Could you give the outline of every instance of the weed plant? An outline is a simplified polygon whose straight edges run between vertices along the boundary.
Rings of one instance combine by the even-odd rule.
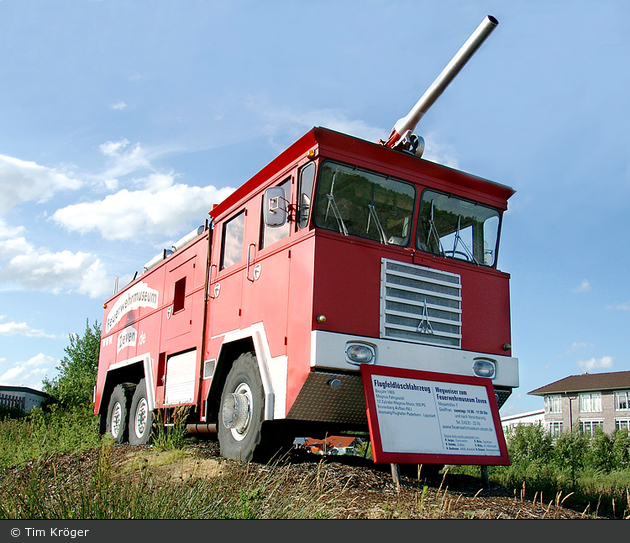
[[[321,492],[317,478],[312,476],[295,483],[287,484],[290,474],[286,467],[278,466],[260,469],[236,463],[224,467],[221,476],[179,478],[148,469],[121,471],[112,467],[112,440],[104,440],[100,448],[98,459],[91,468],[79,467],[69,476],[54,469],[54,464],[37,463],[28,469],[21,470],[18,477],[0,477],[0,490],[4,497],[0,504],[0,518],[9,519],[254,519],[340,518],[339,506],[335,505],[337,494]]]
[[[293,479],[289,485],[290,470],[280,465],[256,469],[247,465],[222,463],[219,476],[182,478],[162,471],[135,466],[122,469],[112,462],[113,443],[110,437],[99,435],[97,418],[86,407],[69,410],[53,409],[49,411],[36,410],[24,418],[6,418],[0,421],[0,513],[0,519],[183,519],[205,518],[253,519],[338,518],[342,513],[336,503],[336,494],[325,492],[316,476],[307,477],[295,484]],[[157,421],[154,446],[155,454],[165,454],[171,460],[185,456],[185,412],[177,411],[169,421]],[[88,461],[97,450],[97,461]],[[72,458],[70,466],[61,464]]]
[[[548,496],[548,501],[557,496],[568,496],[563,504],[576,506],[580,504],[590,508],[590,512],[598,511],[625,517],[630,516],[630,442],[627,430],[618,430],[609,435],[599,430],[592,436],[577,431],[565,432],[554,438],[541,426],[519,426],[505,434],[511,462],[511,466],[489,466],[488,473],[490,481],[520,493],[523,489],[531,495]],[[451,472],[478,474],[478,468],[471,466],[451,466]]]
[[[92,413],[89,407],[81,406],[68,409],[59,409],[54,406],[45,411],[41,409],[34,409],[26,416],[14,418],[6,417],[0,421],[0,470],[11,466],[20,465],[30,461],[43,460],[55,454],[70,451],[80,453],[98,446],[101,440],[98,430],[98,419]]]
[[[17,519],[48,519],[257,518],[341,518],[345,516],[339,501],[339,488],[330,487],[317,470],[309,472],[297,482],[287,465],[252,466],[220,461],[219,475],[209,477],[199,476],[180,477],[159,469],[145,469],[135,466],[123,469],[112,461],[114,446],[110,438],[98,435],[98,420],[86,406],[72,409],[35,410],[25,417],[0,419],[0,518]],[[628,432],[618,431],[609,436],[598,432],[592,437],[577,433],[566,433],[553,440],[542,427],[517,427],[506,435],[512,465],[489,467],[489,480],[546,504],[551,502],[578,507],[590,513],[607,513],[619,518],[630,518],[630,473]],[[185,412],[173,412],[171,421],[157,421],[157,428],[152,455],[166,454],[173,466],[186,455]],[[479,467],[448,466],[451,473],[467,473],[479,477]],[[425,488],[416,507],[421,511],[425,508]],[[397,509],[392,516],[405,514]]]

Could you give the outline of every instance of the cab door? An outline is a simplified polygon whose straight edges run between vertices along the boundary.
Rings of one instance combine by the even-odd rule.
[[[231,331],[240,329],[241,305],[242,290],[245,272],[245,243],[246,209],[241,209],[218,225],[220,240],[214,247],[210,272],[209,286],[210,308],[209,321],[211,336],[221,335]]]
[[[286,336],[288,316],[288,301],[291,247],[289,238],[293,222],[288,211],[292,196],[292,175],[282,177],[281,181],[273,186],[272,191],[264,191],[252,212],[252,219],[245,249],[246,269],[242,294],[242,328],[262,322],[266,333],[272,358],[286,354]],[[285,215],[285,219],[278,224],[272,225],[265,221],[265,213],[271,208]],[[273,198],[267,196],[273,192]]]

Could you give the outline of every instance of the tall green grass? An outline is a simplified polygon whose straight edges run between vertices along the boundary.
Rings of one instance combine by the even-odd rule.
[[[23,464],[30,461],[43,460],[57,453],[73,451],[79,453],[100,446],[101,438],[98,431],[98,420],[88,407],[76,407],[68,410],[54,409],[45,412],[41,409],[34,409],[28,416],[16,418],[5,418],[0,421],[0,469]]]
[[[322,492],[318,478],[312,474],[296,483],[287,466],[277,466],[272,469],[251,469],[247,466],[233,463],[220,475],[209,477],[191,477],[184,479],[149,469],[133,469],[121,470],[111,462],[112,441],[102,443],[97,460],[91,467],[79,466],[71,474],[54,468],[54,464],[39,463],[20,471],[18,476],[0,477],[0,491],[3,497],[0,503],[0,518],[9,519],[259,519],[339,518],[344,513],[337,501],[338,494]]]
[[[132,466],[122,467],[111,458],[115,448],[110,438],[99,436],[97,419],[87,407],[69,410],[36,411],[25,417],[0,421],[0,518],[17,519],[208,518],[343,518],[347,514],[338,498],[343,489],[331,485],[331,479],[324,482],[318,469],[304,470],[304,476],[297,481],[289,465],[251,467],[221,461],[220,474],[208,477],[179,477],[157,469],[144,469]],[[591,513],[605,513],[626,518],[630,516],[630,452],[627,432],[617,432],[611,436],[600,434],[590,437],[580,434],[564,434],[555,441],[540,427],[522,427],[506,435],[512,465],[508,466],[491,466],[488,471],[491,482],[514,490],[515,496],[524,494],[547,505],[551,502],[574,506]],[[172,426],[156,433],[155,452],[173,450],[182,458],[187,455],[182,418],[171,420]],[[449,466],[450,473],[467,473],[479,477],[479,467]],[[411,513],[402,509],[397,504],[396,515]]]
[[[222,463],[221,473],[215,476],[183,478],[158,469],[145,469],[136,465],[122,466],[111,459],[115,446],[110,438],[98,435],[98,419],[86,409],[78,408],[69,411],[55,410],[50,412],[36,411],[24,418],[0,420],[0,515],[2,519],[184,519],[211,518],[215,519],[282,518],[339,518],[343,513],[335,502],[338,495],[324,491],[317,476],[312,474],[295,483],[288,466],[258,469],[236,463]],[[178,450],[185,456],[183,417],[176,416],[171,425],[156,432],[155,452]]]
[[[591,513],[596,511],[626,517],[630,516],[630,443],[627,431],[616,431],[609,435],[599,431],[592,436],[578,432],[565,432],[553,439],[542,426],[519,426],[505,434],[511,462],[511,466],[489,466],[488,473],[490,481],[515,491],[519,496],[523,491],[548,503],[562,497],[564,505],[582,506],[589,509]],[[473,468],[452,466],[451,471],[474,474]]]

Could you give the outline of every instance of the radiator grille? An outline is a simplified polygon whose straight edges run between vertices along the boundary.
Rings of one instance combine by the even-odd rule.
[[[461,284],[460,275],[392,260],[382,259],[381,266],[381,307],[380,334],[382,338],[396,339],[438,346],[461,348]]]

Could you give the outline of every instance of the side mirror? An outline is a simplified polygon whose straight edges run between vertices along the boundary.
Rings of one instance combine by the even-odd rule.
[[[283,226],[287,222],[288,208],[288,202],[285,197],[285,193],[283,188],[276,186],[267,189],[264,194],[263,201],[264,220],[266,226],[275,227]]]

